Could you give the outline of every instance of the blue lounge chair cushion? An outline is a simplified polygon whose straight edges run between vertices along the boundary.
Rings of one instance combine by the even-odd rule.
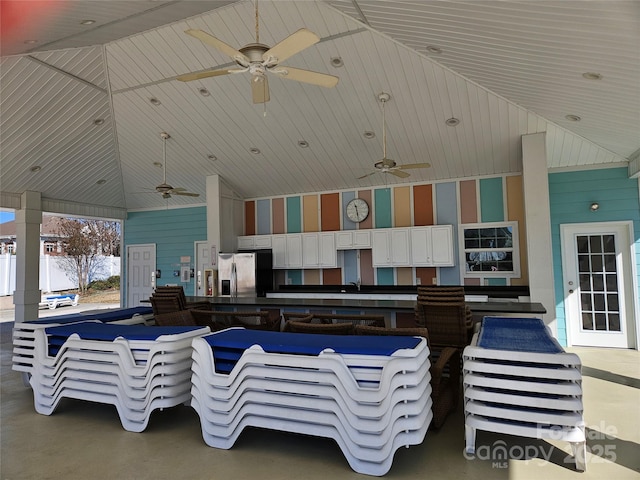
[[[112,341],[119,337],[129,340],[137,340],[152,341],[163,335],[175,335],[201,329],[203,327],[193,326],[172,326],[162,327],[158,326],[150,327],[142,325],[123,325],[88,322],[69,325],[64,325],[45,328],[47,336],[67,338],[75,333],[82,339],[89,340]]]
[[[478,346],[487,349],[542,353],[564,353],[563,349],[551,335],[541,319],[537,318],[484,317],[478,339]]]
[[[136,306],[138,307],[133,307],[90,314],[80,314],[78,313],[49,317],[42,319],[24,322],[30,324],[61,324],[85,321],[88,320],[98,320],[105,323],[131,318],[135,315],[144,315],[152,313],[152,308],[145,306]]]

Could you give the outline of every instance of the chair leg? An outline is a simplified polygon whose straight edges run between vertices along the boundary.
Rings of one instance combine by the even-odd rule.
[[[571,442],[572,452],[573,450],[573,455],[575,460],[576,470],[581,471],[586,471],[586,442],[584,441],[582,442]]]
[[[465,424],[465,447],[466,453],[470,454],[474,454],[475,452],[476,429]]]

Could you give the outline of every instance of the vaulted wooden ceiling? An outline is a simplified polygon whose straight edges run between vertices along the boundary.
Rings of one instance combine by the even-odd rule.
[[[94,205],[123,211],[205,203],[205,176],[218,173],[239,195],[250,198],[498,174],[521,171],[520,137],[526,133],[547,132],[548,168],[625,165],[640,152],[640,2],[571,0],[537,1],[384,0],[258,1],[260,42],[272,46],[303,26],[321,36],[321,41],[282,63],[338,76],[339,84],[331,89],[270,77],[271,102],[253,105],[248,74],[227,75],[184,83],[175,78],[185,73],[234,65],[230,58],[183,32],[190,28],[202,29],[236,48],[255,42],[255,1],[108,1],[56,1],[39,19],[3,36],[0,69],[0,207],[15,207],[16,196],[26,190],[41,191],[44,198],[64,204]],[[412,170],[406,180],[383,172],[364,177],[383,156],[380,92],[392,95],[385,105],[388,156],[400,164],[429,162],[432,168]],[[201,194],[197,197],[174,196],[168,201],[152,190],[163,178],[163,130],[172,136],[166,143],[167,183]],[[457,126],[446,125],[451,117],[460,120]]]

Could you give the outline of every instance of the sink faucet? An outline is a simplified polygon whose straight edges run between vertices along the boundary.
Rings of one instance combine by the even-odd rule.
[[[359,291],[360,291],[361,284],[361,280],[359,279],[357,279],[357,282],[349,282],[350,285],[352,285],[356,286],[358,292]]]

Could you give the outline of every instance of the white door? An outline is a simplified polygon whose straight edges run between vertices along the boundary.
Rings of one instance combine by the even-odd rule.
[[[631,348],[635,346],[636,328],[636,301],[633,293],[635,282],[632,272],[632,245],[630,241],[630,223],[605,222],[599,223],[561,225],[561,235],[563,258],[564,301],[569,343],[573,345],[606,347]]]
[[[149,299],[155,287],[156,257],[156,244],[127,245],[127,307],[134,307],[142,304],[141,301]]]
[[[204,241],[199,241],[195,243],[195,248],[196,260],[195,264],[196,268],[196,279],[194,289],[195,289],[194,296],[206,296],[204,273],[205,268],[212,269],[211,254],[211,250],[208,245],[208,242]]]

